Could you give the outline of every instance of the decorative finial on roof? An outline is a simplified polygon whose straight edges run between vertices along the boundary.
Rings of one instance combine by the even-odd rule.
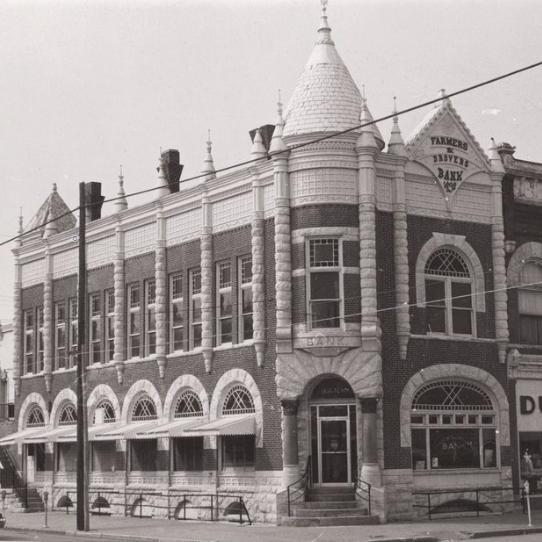
[[[52,190],[52,192],[56,192],[57,190],[57,184],[55,183],[53,183]]]
[[[263,140],[260,129],[258,128],[255,134],[251,151],[250,155],[253,159],[257,159],[267,157],[267,152]]]
[[[283,105],[281,99],[281,93],[280,88],[278,92],[279,96],[279,99],[277,103],[277,116],[275,124],[275,128],[273,134],[270,145],[270,154],[280,152],[287,150],[287,147],[283,140],[284,120],[282,115],[283,111]]]
[[[119,184],[118,192],[117,193],[117,197],[114,204],[114,208],[116,213],[124,211],[128,208],[128,204],[126,199],[124,190],[123,186],[124,182],[124,178],[122,170],[122,165],[120,165]]]
[[[331,29],[329,26],[327,18],[327,0],[321,0],[322,10],[321,23],[318,29],[320,36],[317,42],[319,44],[325,43],[329,44],[334,45],[330,35]]]
[[[445,89],[440,89],[437,94],[437,97],[442,99],[439,101],[435,102],[434,107],[437,108],[446,103],[450,103],[450,99],[447,97]]]
[[[390,139],[388,145],[388,153],[399,156],[406,156],[405,144],[399,127],[398,120],[397,110],[396,97],[394,96],[393,124]]]
[[[169,185],[165,172],[165,161],[160,150],[160,154],[158,170],[158,176],[156,184],[156,188],[154,198],[154,200],[157,200],[164,196],[170,194]]]
[[[22,207],[20,207],[19,222],[18,230],[17,231],[18,237],[16,240],[15,244],[19,247],[23,245],[23,239],[22,237],[24,229],[23,228],[23,220]]]
[[[361,120],[360,134],[357,140],[356,147],[377,147],[376,141],[374,135],[373,125],[371,124],[373,120],[367,106],[366,99],[362,97],[361,106],[361,111],[360,122]]]
[[[489,147],[488,152],[489,158],[491,165],[491,170],[496,173],[506,173],[500,156],[498,152],[497,146],[494,138],[491,138]]]
[[[211,180],[216,178],[216,171],[214,165],[214,161],[212,155],[212,143],[210,134],[210,130],[208,130],[208,136],[206,144],[206,154],[201,172],[201,173],[205,175],[204,181]]]

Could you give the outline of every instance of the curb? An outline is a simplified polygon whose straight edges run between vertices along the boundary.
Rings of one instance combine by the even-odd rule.
[[[481,531],[470,533],[472,534],[468,538],[473,539],[488,538],[492,536],[507,536],[526,535],[531,534],[542,533],[542,527],[526,527],[517,528],[509,529],[504,529],[496,531]]]

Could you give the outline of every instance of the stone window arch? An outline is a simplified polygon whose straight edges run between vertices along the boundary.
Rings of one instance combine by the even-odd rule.
[[[202,407],[202,412],[204,416],[208,416],[209,412],[209,399],[207,393],[200,380],[196,377],[190,374],[186,374],[180,376],[173,382],[168,391],[164,403],[164,411],[163,415],[164,419],[170,421],[174,419],[177,405],[180,395],[188,389],[197,394]]]

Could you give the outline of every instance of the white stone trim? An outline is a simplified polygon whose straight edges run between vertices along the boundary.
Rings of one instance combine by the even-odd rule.
[[[94,416],[94,411],[100,400],[104,398],[108,399],[111,403],[115,412],[115,419],[119,422],[121,415],[121,407],[117,396],[111,387],[106,384],[100,384],[93,389],[87,400],[87,410],[89,425],[92,425],[92,421]]]
[[[72,390],[68,388],[64,388],[59,392],[55,398],[52,408],[49,420],[54,427],[58,427],[58,416],[63,406],[67,402],[71,402],[77,411],[77,397],[76,393]]]
[[[204,417],[209,417],[209,399],[207,393],[200,380],[192,374],[186,374],[179,377],[173,382],[168,391],[164,403],[163,417],[165,421],[172,421],[175,412],[176,401],[181,392],[187,389],[193,390],[199,397],[202,404]]]
[[[324,237],[331,237],[335,238],[339,237],[344,241],[359,242],[359,232],[358,228],[346,227],[316,227],[312,228],[297,229],[291,232],[292,240],[292,244],[303,244],[307,238]]]
[[[22,403],[19,411],[18,426],[18,431],[23,431],[26,427],[26,420],[28,415],[30,411],[35,405],[39,406],[42,410],[44,418],[45,425],[49,425],[49,415],[46,402],[42,395],[35,392],[31,392],[25,399]]]
[[[465,258],[471,272],[473,288],[474,308],[476,312],[486,312],[485,299],[485,286],[484,271],[479,258],[474,250],[466,240],[464,236],[433,232],[433,237],[427,241],[419,252],[416,264],[416,302],[418,307],[423,307],[425,304],[425,266],[428,259],[433,252],[439,248],[446,246],[452,246]]]
[[[519,286],[519,278],[520,272],[523,266],[530,261],[535,261],[538,263],[542,263],[542,244],[535,242],[526,242],[517,248],[512,255],[508,265],[507,276],[508,286]]]
[[[510,446],[510,438],[509,405],[506,393],[499,382],[490,374],[482,369],[468,365],[447,363],[433,365],[421,370],[410,378],[402,393],[399,412],[401,433],[401,447],[411,447],[411,410],[413,397],[418,390],[427,383],[443,379],[454,378],[475,382],[488,392],[494,402],[498,416],[498,423],[501,446]]]
[[[158,393],[154,385],[149,380],[139,380],[132,385],[126,395],[123,402],[121,416],[121,426],[130,423],[131,415],[135,401],[139,398],[140,395],[145,394],[149,395],[156,405],[157,418],[161,419],[163,415],[163,411],[162,402]]]
[[[210,420],[218,419],[220,416],[222,404],[229,389],[236,384],[241,384],[246,387],[251,395],[254,402],[256,423],[256,433],[255,437],[256,443],[256,447],[263,447],[263,404],[261,394],[257,385],[253,377],[247,372],[241,369],[236,368],[228,371],[219,379],[214,389],[211,401],[209,413]]]

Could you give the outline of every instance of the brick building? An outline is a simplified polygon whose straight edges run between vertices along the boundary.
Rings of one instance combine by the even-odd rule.
[[[517,199],[508,208],[509,224],[504,228],[502,187],[509,191],[516,171],[503,162],[494,143],[486,154],[444,93],[410,138],[403,139],[396,116],[387,145],[356,85],[334,46],[324,7],[317,43],[283,115],[280,105],[276,125],[252,131],[251,167],[217,176],[209,144],[200,181],[177,184],[182,167],[176,150],[162,154],[153,201],[127,209],[121,181],[114,215],[92,219],[88,225],[88,420],[91,449],[91,502],[104,497],[115,513],[129,513],[144,492],[145,508],[156,514],[181,514],[205,492],[244,497],[251,516],[258,521],[278,521],[285,513],[285,491],[308,467],[315,487],[352,487],[358,478],[371,485],[372,513],[391,520],[424,515],[425,491],[457,491],[433,497],[436,505],[456,500],[472,510],[474,488],[510,488],[518,466],[511,429],[507,360],[511,360],[508,325],[517,336],[515,296],[507,309],[507,261],[512,241],[529,244],[533,258],[541,255],[528,230],[509,231],[521,215],[529,225],[532,208]],[[77,337],[77,243],[75,221],[55,188],[28,228],[50,221],[46,227],[25,235],[15,252],[16,273],[14,329],[17,432],[1,441],[18,459],[25,476],[40,492],[48,490],[54,506],[74,491],[76,399],[73,353]],[[531,350],[517,346],[514,360],[530,358]],[[485,501],[502,492],[485,492]]]

